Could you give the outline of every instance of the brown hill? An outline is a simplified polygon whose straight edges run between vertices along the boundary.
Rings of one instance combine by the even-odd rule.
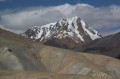
[[[120,60],[115,59],[110,57],[99,55],[82,53],[80,52],[76,52],[68,50],[52,47],[43,45],[36,42],[30,41],[32,40],[25,39],[17,35],[4,30],[0,29],[0,79],[119,79],[120,77]]]

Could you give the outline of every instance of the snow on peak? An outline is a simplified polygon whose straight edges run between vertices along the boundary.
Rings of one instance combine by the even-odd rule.
[[[87,26],[86,22],[85,22],[78,17],[76,15],[75,17],[66,19],[63,19],[59,21],[52,23],[47,24],[42,26],[36,26],[32,27],[25,32],[24,35],[25,36],[28,38],[34,39],[35,40],[40,39],[40,42],[42,42],[49,39],[53,38],[57,38],[60,39],[68,37],[75,41],[75,42],[79,43],[79,41],[86,42],[86,37],[88,41],[88,39],[94,40],[98,38],[100,38],[100,36],[97,31],[94,30]]]
[[[93,28],[89,28],[83,20],[81,20],[81,24],[83,29],[84,29],[84,31],[88,33],[91,39],[94,40],[98,38],[100,38],[100,37],[97,31],[92,29]]]

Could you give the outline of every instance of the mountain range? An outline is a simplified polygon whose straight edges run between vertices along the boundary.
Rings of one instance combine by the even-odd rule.
[[[63,19],[56,22],[47,24],[42,26],[35,26],[28,29],[21,35],[25,37],[41,43],[47,45],[62,48],[68,49],[76,51],[79,51],[87,53],[92,53],[105,55],[117,58],[120,58],[120,41],[119,43],[120,37],[120,33],[114,34],[107,36],[102,37],[102,35],[97,31],[88,26],[88,24],[83,20],[76,16],[75,17],[66,19]]]
[[[76,17],[65,19],[63,19],[59,21],[52,23],[47,24],[42,26],[35,26],[30,28],[25,31],[26,32],[22,34],[24,37],[29,38],[42,43],[46,45],[58,47],[63,48],[69,49],[76,50],[80,49],[80,47],[87,43],[89,43],[89,42],[98,38],[101,38],[102,37],[101,34],[100,34],[95,30],[89,27],[86,22],[81,19],[80,18],[76,16]]]

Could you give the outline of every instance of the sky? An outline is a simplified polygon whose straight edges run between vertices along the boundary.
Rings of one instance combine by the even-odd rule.
[[[0,0],[0,28],[2,28],[11,31],[15,33],[22,33],[27,29],[33,26],[40,26],[53,22],[59,21],[60,19],[67,18],[71,18],[75,16],[77,16],[86,21],[89,26],[95,29],[100,32],[103,36],[115,33],[120,32],[120,0]]]

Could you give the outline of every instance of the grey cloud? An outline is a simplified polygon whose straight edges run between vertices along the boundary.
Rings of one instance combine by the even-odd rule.
[[[77,16],[81,17],[81,19],[85,20],[91,28],[92,27],[98,30],[102,29],[106,29],[113,28],[120,26],[120,6],[114,5],[113,5],[106,7],[95,7],[88,4],[77,4],[75,5],[65,4],[63,5],[56,6],[44,7],[34,7],[25,9],[15,12],[14,11],[9,13],[3,14],[1,14],[0,19],[0,24],[7,29],[11,29],[18,33],[17,30],[20,32],[24,32],[27,28],[34,26],[40,26],[49,23],[57,21],[63,18],[68,18],[72,17]],[[101,33],[103,33],[108,34],[120,31],[120,29],[118,29],[114,31],[104,32],[101,31]]]

